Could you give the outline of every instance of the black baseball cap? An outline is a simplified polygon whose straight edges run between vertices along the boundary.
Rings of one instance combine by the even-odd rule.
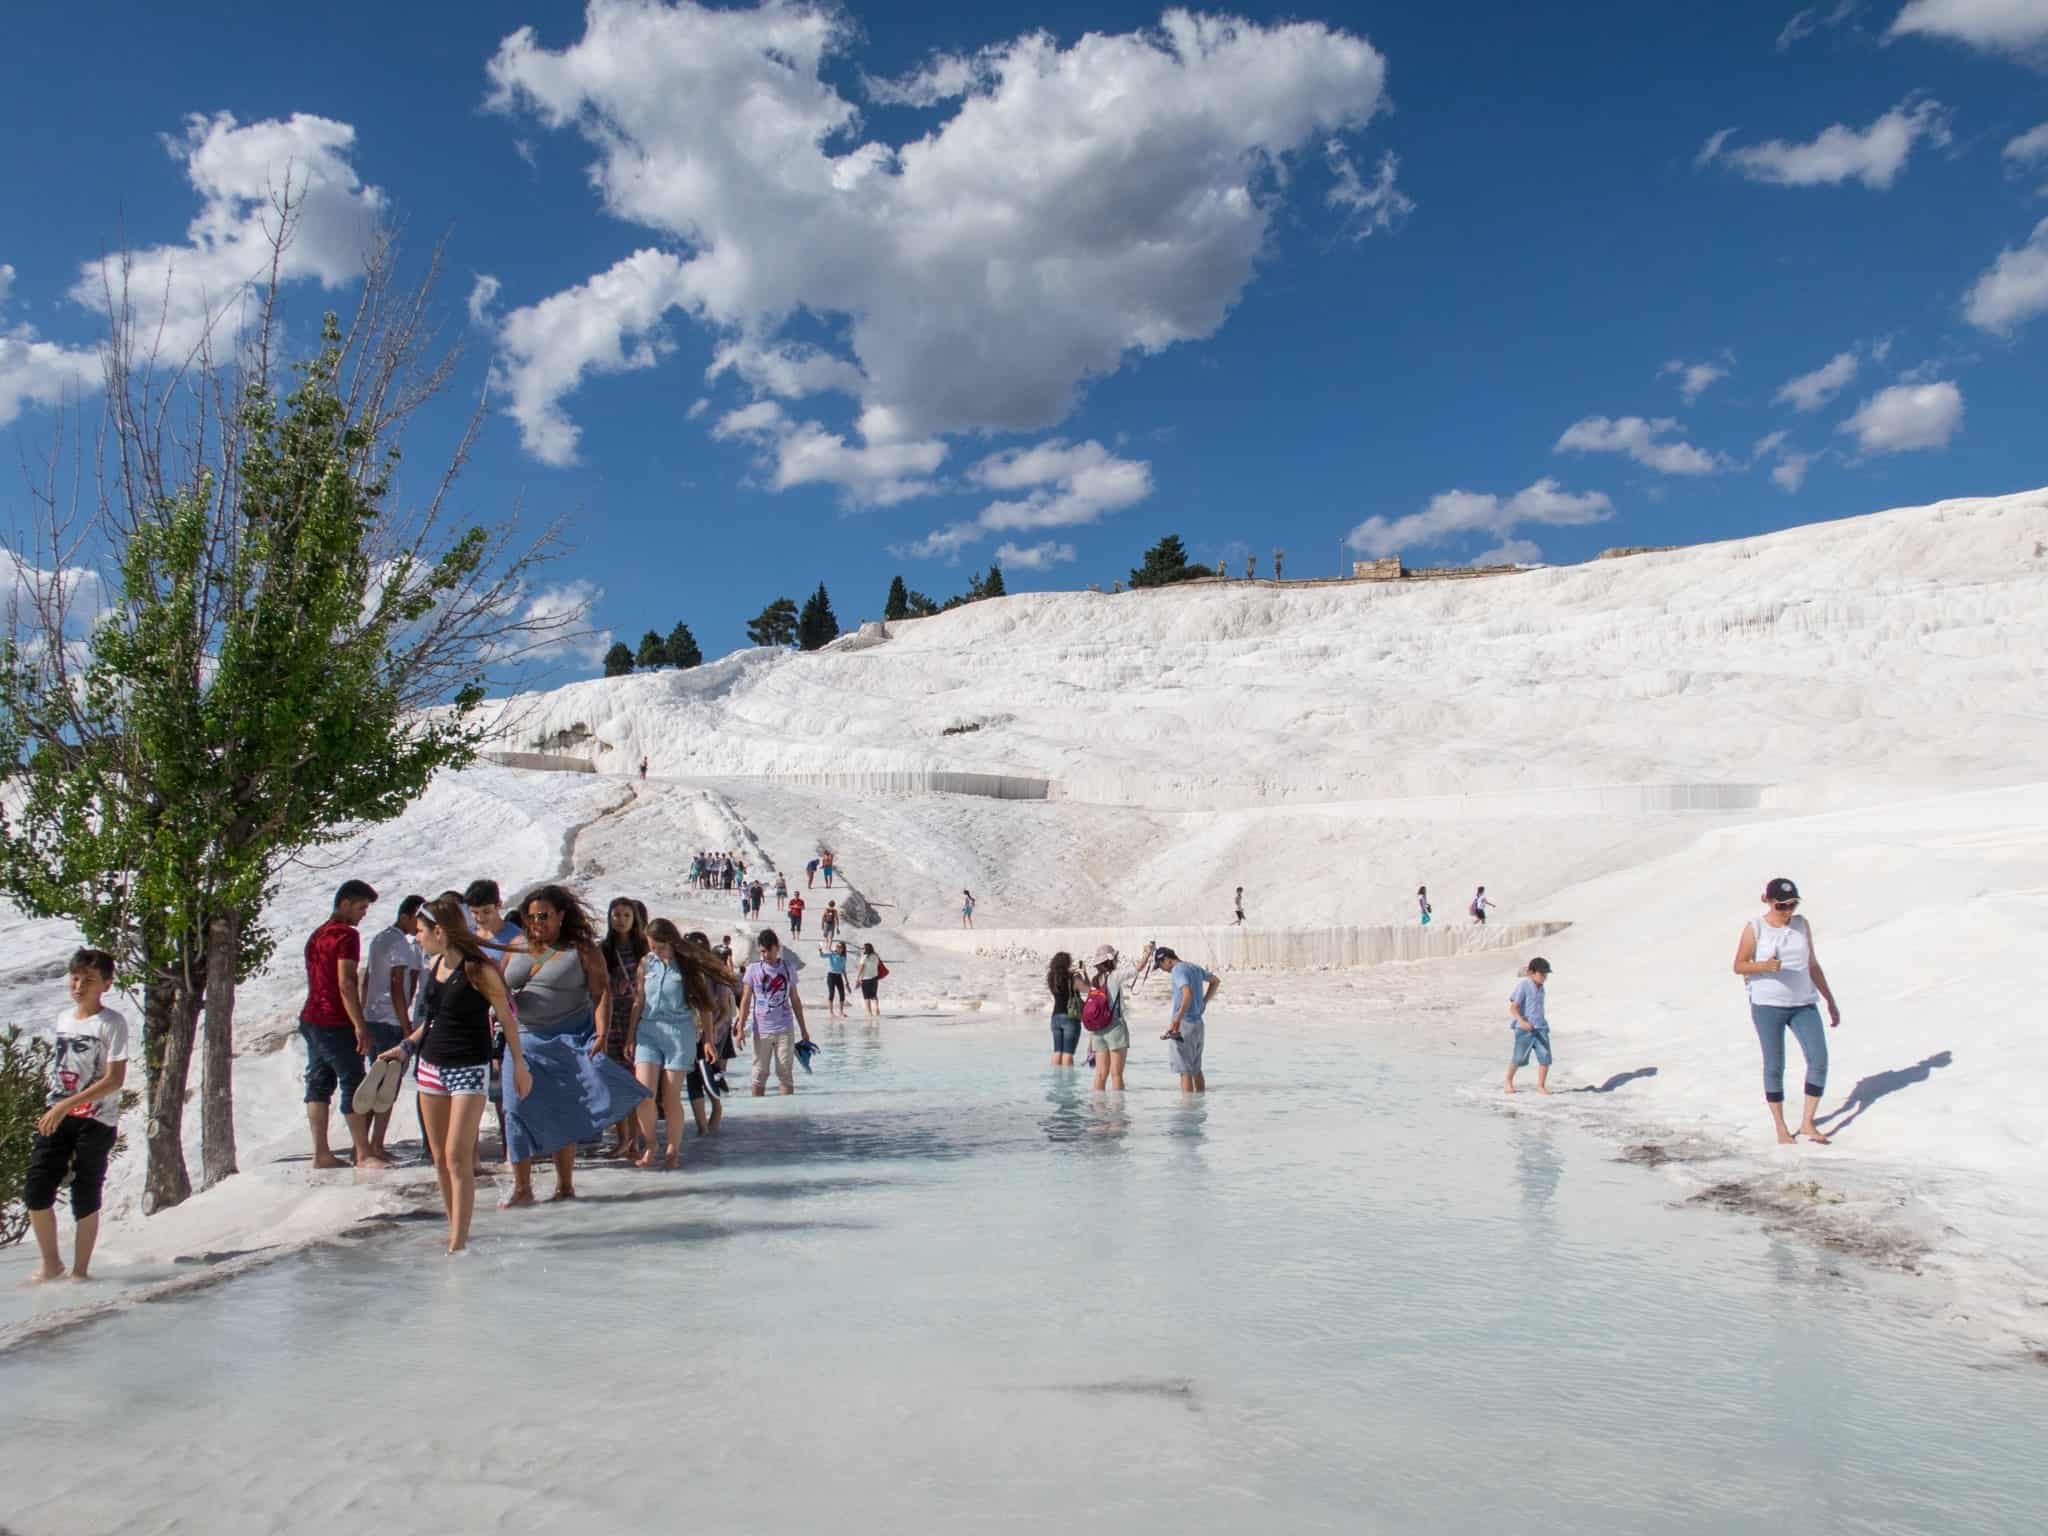
[[[1540,972],[1548,976],[1552,969],[1551,965],[1544,957],[1534,957],[1527,963],[1526,970],[1530,972]]]
[[[1797,900],[1801,897],[1795,883],[1790,878],[1778,877],[1769,881],[1764,891],[1765,899],[1772,902]]]

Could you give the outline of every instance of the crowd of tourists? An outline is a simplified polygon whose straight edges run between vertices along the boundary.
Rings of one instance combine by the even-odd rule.
[[[494,1110],[511,1178],[507,1209],[536,1202],[535,1164],[553,1164],[552,1201],[573,1199],[578,1152],[599,1150],[647,1169],[680,1167],[686,1127],[713,1136],[723,1120],[728,1065],[751,1045],[750,1092],[762,1097],[772,1077],[786,1095],[815,1050],[798,985],[801,964],[771,927],[751,936],[752,959],[736,965],[732,937],[687,930],[634,897],[615,897],[600,922],[564,884],[541,885],[508,910],[496,881],[480,879],[432,898],[410,894],[364,948],[360,932],[379,893],[360,880],[341,885],[330,916],[306,943],[307,998],[299,1019],[307,1056],[305,1096],[315,1168],[344,1167],[329,1143],[331,1105],[338,1093],[357,1169],[392,1167],[385,1135],[406,1071],[415,1078],[422,1139],[447,1205],[450,1252],[465,1247],[474,1204],[481,1127],[487,1108]],[[871,942],[852,949],[835,935],[825,947],[830,1017],[848,1017],[848,981],[858,982],[869,1021],[880,1018],[879,987],[888,970]],[[720,854],[693,861],[691,882],[741,880],[744,866]]]
[[[715,1136],[723,1119],[728,1065],[751,1044],[750,1093],[795,1093],[795,1068],[815,1052],[798,985],[801,964],[772,927],[752,935],[752,958],[737,965],[730,933],[716,944],[627,896],[613,898],[600,923],[566,885],[542,884],[508,910],[494,880],[404,898],[365,948],[360,931],[379,893],[353,878],[337,889],[331,913],[305,944],[307,995],[299,1020],[306,1053],[304,1097],[315,1168],[347,1167],[330,1146],[330,1109],[338,1092],[356,1169],[393,1167],[386,1138],[405,1072],[413,1074],[422,1140],[441,1186],[451,1253],[468,1244],[485,1111],[494,1110],[512,1180],[502,1207],[535,1203],[534,1165],[553,1163],[552,1201],[574,1199],[578,1151],[602,1149],[644,1168],[679,1168],[686,1126]],[[69,1001],[52,1030],[47,1106],[35,1125],[24,1197],[45,1280],[63,1277],[53,1206],[67,1183],[76,1229],[72,1278],[88,1277],[129,1057],[129,1026],[105,1001],[116,965],[105,950],[79,948],[67,966]],[[1815,1120],[1829,1065],[1825,1030],[1842,1022],[1794,881],[1779,876],[1765,885],[1762,913],[1743,925],[1732,969],[1744,981],[1763,1062],[1765,1098],[1778,1142],[1829,1142]],[[1168,1059],[1184,1094],[1205,1094],[1206,1015],[1221,979],[1165,946],[1148,943],[1127,973],[1114,946],[1100,945],[1085,964],[1065,950],[1052,955],[1044,981],[1051,997],[1052,1066],[1072,1069],[1085,1038],[1096,1090],[1122,1090],[1131,1040],[1130,995],[1154,971],[1168,975]],[[1552,1061],[1547,959],[1530,959],[1506,1001],[1513,1043],[1505,1090],[1532,1058],[1544,1094]],[[840,940],[835,902],[822,923],[828,1018],[847,1019],[854,984],[873,1023],[887,967],[873,944]],[[735,855],[700,854],[689,867],[693,888],[744,889],[751,912],[758,888]],[[1788,1032],[1805,1057],[1802,1120],[1788,1127],[1783,1102]],[[800,934],[803,898],[778,877],[775,887],[793,939]],[[1481,886],[1469,913],[1479,923],[1489,903]],[[837,874],[824,853],[806,879]],[[1426,888],[1418,891],[1422,921],[1430,917]]]

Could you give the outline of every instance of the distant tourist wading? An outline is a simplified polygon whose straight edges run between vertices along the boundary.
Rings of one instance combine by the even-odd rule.
[[[1551,969],[1549,962],[1540,956],[1528,961],[1525,976],[1517,982],[1508,999],[1513,1037],[1511,1060],[1505,1079],[1505,1092],[1516,1093],[1515,1074],[1534,1054],[1537,1063],[1537,1091],[1548,1096],[1547,1075],[1553,1060],[1547,1014],[1547,983]]]
[[[445,895],[421,909],[417,934],[427,962],[418,995],[417,1021],[386,1058],[416,1059],[415,1076],[424,1133],[437,1176],[448,1222],[448,1253],[465,1250],[474,1210],[478,1132],[483,1117],[493,1045],[492,1013],[503,1021],[504,1047],[515,1095],[523,1097],[533,1090],[517,1020],[503,976],[471,930],[461,903]]]
[[[1170,1042],[1170,1056],[1183,1093],[1205,1093],[1204,1052],[1206,1034],[1205,1009],[1220,986],[1220,979],[1197,965],[1183,960],[1169,947],[1161,946],[1153,951],[1152,963],[1155,968],[1170,971],[1172,1014],[1169,1028],[1161,1038]]]
[[[848,975],[849,957],[847,944],[841,941],[821,945],[818,952],[826,960],[827,974],[828,1018],[844,1020],[848,1015]]]
[[[1803,1118],[1797,1134],[1826,1146],[1830,1139],[1817,1128],[1814,1118],[1825,1087],[1828,1063],[1827,1042],[1815,1001],[1826,1001],[1830,1027],[1840,1027],[1841,1014],[1819,961],[1808,921],[1796,913],[1802,901],[1794,881],[1782,877],[1769,880],[1762,896],[1766,910],[1746,924],[1739,937],[1733,970],[1745,980],[1753,1023],[1762,1051],[1765,1098],[1780,1145],[1796,1141],[1785,1120],[1783,1083],[1786,1058],[1784,1038],[1788,1031],[1797,1039],[1806,1063]]]
[[[393,1164],[370,1151],[368,1116],[355,1111],[354,1095],[365,1074],[364,1060],[371,1055],[372,1039],[363,1010],[359,977],[361,950],[359,927],[378,894],[368,883],[351,879],[338,888],[330,917],[315,930],[304,948],[308,995],[298,1018],[307,1053],[304,1094],[315,1169],[344,1167],[329,1144],[330,1111],[336,1088],[340,1090],[342,1114],[352,1137],[354,1166],[381,1170]]]
[[[1053,955],[1048,965],[1046,982],[1052,1005],[1050,1023],[1052,1038],[1051,1064],[1056,1067],[1072,1067],[1083,1029],[1082,1017],[1084,1010],[1087,985],[1077,968],[1070,952],[1060,951]]]
[[[1476,924],[1483,925],[1487,922],[1487,911],[1495,905],[1486,895],[1485,888],[1482,884],[1477,890],[1468,910],[1472,919]]]
[[[970,929],[973,927],[973,918],[976,901],[971,891],[963,889],[962,895],[961,918],[961,927]]]
[[[1426,886],[1419,886],[1417,893],[1420,925],[1427,926],[1431,923],[1432,910],[1428,895]]]
[[[129,1031],[124,1015],[102,1004],[116,974],[113,957],[103,949],[79,948],[68,961],[67,986],[71,1000],[48,1030],[35,1031],[51,1048],[44,1109],[33,1126],[23,1198],[41,1259],[33,1281],[46,1282],[64,1277],[54,1202],[67,1177],[75,1231],[71,1280],[87,1281],[96,1244],[106,1169],[117,1140],[120,1094],[126,1079]]]
[[[858,980],[867,1020],[873,1022],[880,1020],[879,995],[880,982],[888,975],[888,970],[872,943],[864,943],[858,967]]]
[[[1112,946],[1102,945],[1094,953],[1090,967],[1087,994],[1084,1000],[1081,1023],[1088,1036],[1095,1063],[1094,1089],[1123,1091],[1126,1061],[1130,1045],[1130,1035],[1125,1013],[1125,984],[1118,972],[1119,955]]]
[[[1235,889],[1233,926],[1243,926],[1245,922],[1244,901],[1244,888],[1240,886]]]

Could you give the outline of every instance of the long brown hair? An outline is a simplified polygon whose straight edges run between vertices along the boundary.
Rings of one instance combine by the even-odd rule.
[[[443,936],[448,949],[456,954],[466,971],[473,967],[489,966],[491,962],[468,923],[466,910],[461,900],[449,893],[423,905],[422,912]]]
[[[597,944],[595,925],[587,909],[576,895],[562,884],[547,884],[528,892],[519,905],[523,914],[536,902],[544,903],[562,914],[562,919],[558,942],[560,947],[580,950]]]
[[[636,899],[620,896],[612,899],[607,908],[604,938],[600,947],[609,968],[630,973],[646,955],[650,948],[649,925],[645,906]],[[612,922],[613,915],[623,906],[632,914],[633,921],[624,942],[624,953],[620,953],[620,939]]]
[[[1073,985],[1074,960],[1070,952],[1061,951],[1053,954],[1049,962],[1046,977],[1046,983],[1056,1006],[1065,1007]]]
[[[665,917],[654,919],[647,929],[650,940],[668,946],[683,981],[685,1001],[693,1011],[708,1013],[715,1007],[711,984],[715,982],[737,989],[738,978],[723,964],[709,947],[683,935],[672,921]]]

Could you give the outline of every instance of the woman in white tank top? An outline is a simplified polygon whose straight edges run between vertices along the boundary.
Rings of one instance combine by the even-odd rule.
[[[1780,1144],[1792,1144],[1796,1138],[1786,1125],[1783,1107],[1784,1037],[1788,1029],[1799,1042],[1806,1064],[1803,1119],[1798,1134],[1824,1146],[1829,1140],[1815,1124],[1815,1114],[1825,1086],[1828,1064],[1827,1043],[1816,1002],[1825,999],[1831,1028],[1840,1026],[1840,1012],[1815,952],[1810,924],[1796,913],[1801,900],[1795,882],[1782,877],[1769,880],[1764,892],[1765,912],[1745,925],[1740,935],[1733,970],[1746,981],[1753,1023],[1762,1049],[1765,1096]]]

